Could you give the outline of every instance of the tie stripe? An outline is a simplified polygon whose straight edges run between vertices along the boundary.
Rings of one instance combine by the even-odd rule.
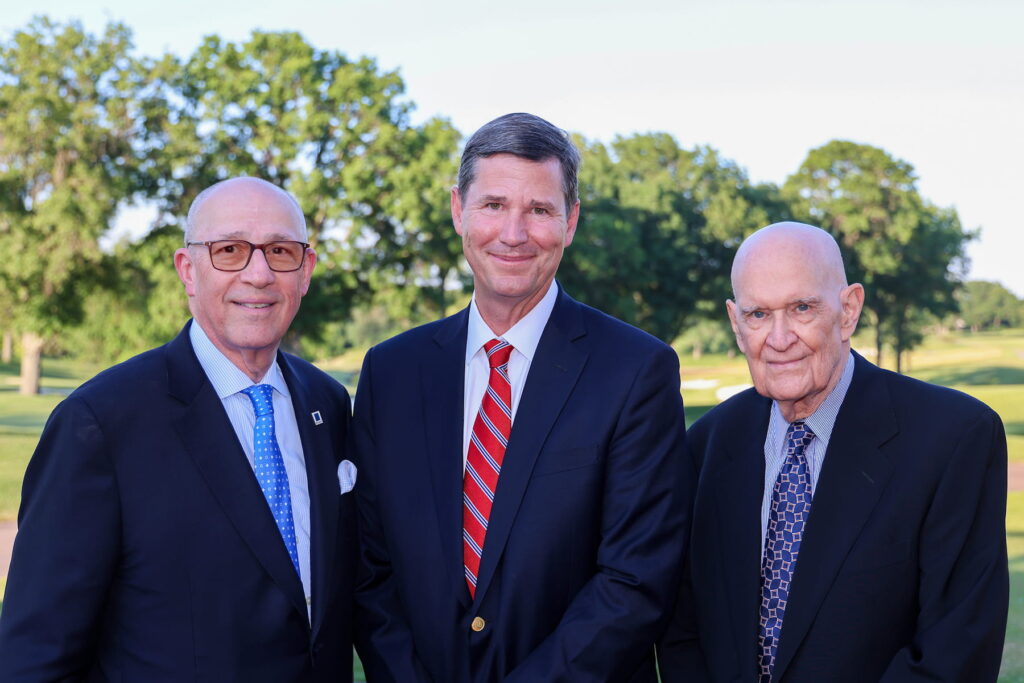
[[[506,368],[513,348],[504,339],[493,339],[484,345],[490,367],[488,384],[472,429],[464,476],[463,549],[466,580],[470,595],[474,597],[490,514],[511,429],[511,386]]]

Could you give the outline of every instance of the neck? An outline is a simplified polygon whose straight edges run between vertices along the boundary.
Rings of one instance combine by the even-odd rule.
[[[478,289],[475,293],[475,301],[481,317],[495,335],[500,336],[510,329],[531,311],[542,300],[549,290],[551,284],[550,280],[530,295],[520,299],[512,299],[507,297],[482,295]]]

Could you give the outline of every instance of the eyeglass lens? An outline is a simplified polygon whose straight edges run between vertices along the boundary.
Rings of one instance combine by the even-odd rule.
[[[212,265],[217,269],[232,271],[244,269],[249,262],[254,245],[246,241],[240,240],[222,240],[210,242],[209,249]],[[273,271],[293,271],[300,267],[304,256],[305,248],[303,243],[292,241],[276,241],[261,246],[269,266]]]

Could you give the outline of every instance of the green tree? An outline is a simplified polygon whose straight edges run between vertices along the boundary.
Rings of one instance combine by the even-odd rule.
[[[919,196],[913,166],[871,146],[836,140],[811,151],[797,172],[788,178],[782,192],[799,218],[829,231],[838,239],[851,281],[862,281],[866,289],[865,308],[869,312],[876,331],[876,362],[881,363],[884,344],[888,344],[896,354],[898,370],[902,368],[902,354],[921,341],[920,327],[926,313],[938,316],[955,309],[954,294],[964,267],[964,247],[974,234],[963,229],[955,211],[930,206]]]
[[[0,251],[9,256],[0,262],[0,308],[11,313],[8,324],[22,335],[21,393],[38,393],[43,342],[82,318],[82,298],[96,280],[102,258],[98,243],[118,207],[138,189],[137,141],[145,139],[136,95],[145,84],[144,71],[133,57],[130,31],[121,24],[109,24],[99,37],[86,33],[78,23],[59,24],[38,17],[0,46]]]
[[[581,220],[574,241],[560,269],[559,278],[583,300],[640,327],[670,342],[698,319],[721,317],[724,300],[729,296],[729,271],[736,247],[747,233],[786,215],[785,205],[771,186],[752,186],[737,165],[721,159],[712,148],[683,149],[669,134],[657,133],[616,138],[610,145],[581,143]]]
[[[1016,326],[1024,323],[1022,301],[1000,283],[983,281],[968,281],[958,297],[961,318],[973,333],[982,330]]]
[[[189,204],[199,191],[218,180],[243,174],[264,178],[293,193],[304,210],[311,240],[321,259],[313,283],[293,327],[293,334],[318,336],[328,321],[344,318],[354,304],[369,301],[376,290],[404,287],[431,292],[424,298],[444,310],[444,280],[458,262],[450,229],[445,230],[448,198],[444,184],[452,181],[458,133],[444,120],[433,119],[418,127],[409,123],[410,104],[401,98],[405,88],[398,73],[381,71],[372,58],[349,59],[337,51],[316,49],[295,32],[255,32],[245,43],[231,43],[212,35],[182,64],[168,57],[154,68],[167,92],[161,130],[167,141],[159,159],[151,168],[164,222],[181,224]]]

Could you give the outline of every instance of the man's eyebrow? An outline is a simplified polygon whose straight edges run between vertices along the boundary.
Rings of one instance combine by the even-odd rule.
[[[272,233],[266,237],[266,242],[289,241],[294,241],[303,242],[304,240],[298,239],[293,235],[285,233]],[[224,234],[211,241],[224,240],[239,240],[252,241],[247,239],[247,234],[243,231],[234,231]]]
[[[530,201],[530,207],[543,208],[550,210],[553,210],[556,205],[544,200],[539,200],[535,199]]]
[[[497,195],[487,194],[480,197],[478,203],[484,204],[489,203],[495,202],[500,203],[505,203],[507,199],[504,195]]]
[[[818,305],[821,301],[820,297],[813,296],[811,297],[803,297],[787,302],[783,308],[789,308],[800,304],[813,305]],[[760,310],[767,310],[764,306],[751,305],[753,306],[740,306],[739,309],[741,313],[745,315]]]

